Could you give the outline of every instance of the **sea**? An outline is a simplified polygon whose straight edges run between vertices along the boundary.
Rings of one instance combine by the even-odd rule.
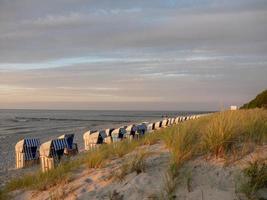
[[[182,111],[110,111],[76,110],[0,110],[0,173],[8,173],[9,170],[14,170],[15,166],[15,146],[18,141],[25,138],[38,138],[42,143],[55,138],[63,134],[71,133],[75,133],[75,141],[78,145],[80,151],[84,149],[82,135],[89,130],[99,130],[109,128],[114,128],[134,123],[149,122],[154,122],[166,116],[170,117],[204,113],[206,112]]]

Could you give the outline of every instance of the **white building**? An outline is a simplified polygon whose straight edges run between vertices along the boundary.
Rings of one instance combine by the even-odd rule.
[[[238,110],[238,107],[235,105],[231,105],[230,108],[230,110]]]

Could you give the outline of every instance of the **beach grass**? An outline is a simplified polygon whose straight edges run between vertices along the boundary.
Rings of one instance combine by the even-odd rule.
[[[138,174],[145,172],[146,166],[145,160],[148,156],[150,154],[143,149],[139,149],[141,150],[137,150],[131,157],[124,160],[118,171],[114,173],[111,177],[113,180],[117,181],[122,182],[128,174],[135,172]]]
[[[243,149],[243,144],[248,143],[258,145],[267,143],[267,110],[263,109],[254,109],[250,110],[227,111],[216,113],[199,119],[188,121],[179,125],[168,128],[162,131],[163,136],[163,140],[172,153],[173,161],[179,165],[195,156],[199,155],[208,154],[215,157],[228,158],[233,153]]]
[[[173,182],[168,179],[173,179],[178,176],[180,167],[187,161],[196,156],[203,155],[207,155],[216,157],[229,158],[232,154],[236,154],[244,148],[243,144],[249,143],[250,144],[261,145],[267,143],[267,109],[253,109],[245,110],[219,112],[197,119],[184,122],[146,135],[138,140],[125,140],[121,142],[107,145],[103,145],[93,150],[86,152],[80,154],[73,159],[64,161],[55,169],[45,173],[39,172],[14,179],[7,183],[5,187],[0,192],[0,199],[12,191],[23,189],[31,189],[44,190],[61,183],[68,182],[71,178],[72,172],[80,167],[95,168],[99,168],[104,166],[107,160],[116,158],[120,158],[133,151],[138,147],[144,145],[152,145],[156,143],[160,140],[164,142],[171,154],[170,172],[167,176],[166,181],[167,190],[172,190],[173,185],[176,181]],[[136,171],[142,170],[144,164],[139,162]],[[140,160],[143,162],[143,156]]]
[[[251,199],[257,199],[256,194],[257,191],[259,190],[267,187],[267,163],[262,160],[256,160],[254,161],[249,163],[249,166],[243,170],[244,175],[246,180],[242,183],[241,188],[240,187],[241,192],[245,193],[248,198]]]
[[[132,141],[126,140],[116,143],[112,144],[108,144],[102,145],[90,151],[81,153],[73,159],[69,159],[65,160],[59,164],[56,168],[45,173],[43,173],[40,171],[22,176],[22,177],[10,180],[2,190],[0,190],[0,199],[5,196],[9,193],[16,190],[26,189],[35,190],[45,190],[50,188],[58,184],[65,183],[71,179],[71,175],[73,171],[81,167],[94,168],[98,168],[103,167],[108,159],[120,158],[129,153],[133,151],[138,147],[144,145],[151,136],[148,135],[141,138],[141,139]],[[149,137],[148,139],[145,137]]]
[[[167,172],[164,178],[164,185],[162,189],[165,193],[165,198],[173,198],[169,195],[173,194],[178,182],[179,181],[175,181],[179,176],[181,168],[185,162],[195,157],[202,155],[207,155],[216,157],[225,158],[225,162],[237,154],[243,157],[251,151],[244,151],[247,147],[246,145],[252,146],[262,145],[267,143],[267,109],[253,109],[251,110],[225,111],[217,113],[197,119],[185,122],[175,126],[167,128],[161,131],[162,139],[165,143],[166,147],[171,151],[171,157],[170,168]],[[255,185],[257,185],[265,180],[263,175],[263,179],[253,181]],[[259,170],[260,174],[264,170]]]

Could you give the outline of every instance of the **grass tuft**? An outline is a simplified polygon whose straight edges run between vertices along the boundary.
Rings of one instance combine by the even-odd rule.
[[[180,167],[175,163],[171,163],[168,170],[167,171],[164,175],[163,178],[163,184],[162,191],[160,195],[160,199],[167,199],[169,200],[174,199],[176,198],[174,194],[176,190],[177,185],[179,181],[179,169]]]
[[[175,180],[179,173],[177,169],[192,157],[205,154],[209,154],[218,157],[230,158],[233,154],[238,160],[240,154],[244,155],[250,152],[250,146],[267,144],[267,109],[253,109],[247,110],[243,110],[220,112],[194,120],[183,122],[178,125],[166,128],[146,135],[138,140],[134,140],[130,141],[126,140],[115,144],[103,145],[96,149],[79,155],[71,160],[62,162],[57,168],[46,173],[39,172],[11,180],[0,192],[0,199],[5,197],[11,191],[22,189],[33,189],[44,190],[54,186],[69,181],[72,171],[80,167],[85,166],[89,168],[96,168],[103,167],[107,160],[115,158],[121,157],[133,151],[138,147],[142,145],[151,145],[156,143],[162,139],[172,154],[172,166],[165,178],[166,180],[166,191],[172,191]],[[130,171],[135,171],[140,174],[144,169],[144,163],[145,155],[141,155],[134,156],[134,160],[131,161],[131,168],[123,166],[121,177],[123,177]],[[257,188],[259,184],[258,179],[252,179],[258,183],[252,187]],[[248,148],[243,148],[244,144],[249,144]],[[262,168],[258,169],[257,173],[261,173]],[[262,169],[266,170],[266,166]]]
[[[142,139],[142,144],[145,145],[153,145],[160,141],[160,140],[162,136],[157,130],[156,132],[150,133]]]
[[[135,172],[138,174],[145,172],[146,164],[145,165],[145,160],[149,154],[145,151],[143,150],[139,150],[138,152],[131,156],[131,158],[124,161],[117,173],[116,173],[111,177],[115,180],[122,182],[128,174]]]
[[[250,162],[248,167],[247,168],[243,170],[246,180],[241,186],[241,191],[246,194],[249,199],[253,199],[257,198],[255,196],[257,191],[264,188],[267,188],[267,164],[263,161],[257,160],[253,162]]]

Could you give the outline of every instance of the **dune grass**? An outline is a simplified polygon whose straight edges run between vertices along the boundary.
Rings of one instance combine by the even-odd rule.
[[[172,157],[169,170],[167,172],[164,178],[164,182],[163,191],[165,191],[165,198],[171,199],[176,187],[178,183],[176,180],[180,173],[179,171],[183,164],[194,157],[201,155],[206,155],[225,158],[225,162],[234,155],[239,154],[245,155],[245,152],[249,153],[249,151],[244,151],[246,144],[262,145],[267,143],[267,110],[261,109],[255,109],[251,110],[228,111],[217,113],[194,120],[188,121],[172,127],[167,128],[161,131],[162,135],[161,139],[165,142],[166,147],[170,150]]]
[[[7,194],[13,191],[18,190],[24,189],[41,190],[45,190],[50,188],[58,184],[63,184],[67,182],[71,179],[71,175],[73,171],[81,167],[92,168],[100,168],[104,166],[107,160],[122,157],[127,154],[133,151],[138,147],[142,145],[151,144],[156,142],[156,137],[149,134],[148,135],[138,140],[128,141],[130,140],[125,140],[121,142],[107,145],[102,145],[90,151],[82,153],[77,156],[73,159],[64,161],[60,163],[58,167],[45,173],[43,173],[40,171],[22,176],[22,177],[10,180],[5,187],[0,190],[0,199],[6,199]]]
[[[267,165],[266,161],[258,159],[255,160],[248,163],[250,164],[244,169],[243,170],[243,176],[238,181],[239,186],[238,190],[243,193],[249,198],[247,199],[260,199],[257,194],[257,190],[263,189],[267,187]]]
[[[195,156],[207,154],[214,156],[227,158],[232,154],[242,150],[244,144],[248,143],[258,145],[267,144],[267,110],[261,109],[255,109],[245,110],[228,111],[217,113],[193,120],[187,121],[178,125],[163,129],[147,135],[139,140],[134,140],[130,141],[126,140],[115,144],[106,145],[102,145],[94,150],[83,153],[79,155],[74,159],[63,162],[57,168],[46,173],[39,172],[21,177],[10,181],[0,192],[0,199],[4,197],[9,192],[20,189],[35,189],[42,190],[67,181],[71,178],[71,173],[76,169],[82,166],[89,168],[99,168],[105,165],[106,161],[110,159],[122,157],[127,154],[133,151],[138,147],[142,145],[152,145],[161,140],[165,143],[167,148],[170,150],[172,157],[169,177],[173,178],[177,177],[179,169],[185,162]]]
[[[249,143],[258,145],[267,143],[267,110],[261,109],[252,109],[254,110],[249,110],[227,111],[218,113],[198,119],[185,122],[179,125],[168,128],[162,131],[164,141],[166,145],[172,153],[173,161],[179,165],[190,159],[194,156],[208,154],[218,157],[222,157],[227,158],[232,153],[242,149],[244,144]]]
[[[135,172],[137,173],[135,174],[141,174],[139,173],[145,172],[146,165],[145,160],[149,154],[149,153],[142,149],[141,150],[137,150],[130,158],[128,158],[123,162],[118,171],[113,174],[112,174],[111,178],[115,180],[116,181],[120,181],[120,182],[124,181],[125,177],[129,174]]]

